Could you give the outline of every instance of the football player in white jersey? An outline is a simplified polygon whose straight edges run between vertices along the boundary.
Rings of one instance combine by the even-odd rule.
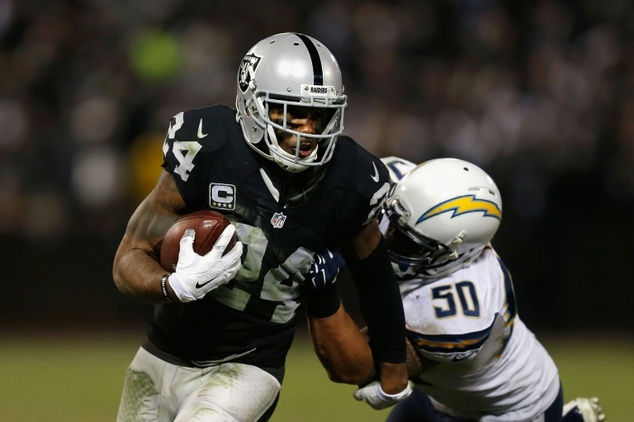
[[[408,373],[416,388],[409,398],[395,406],[387,421],[483,421],[596,422],[606,420],[596,399],[579,398],[563,406],[563,392],[555,362],[518,315],[511,275],[490,243],[500,224],[502,216],[502,199],[497,186],[489,175],[470,162],[449,158],[431,160],[418,165],[396,157],[389,157],[382,160],[389,170],[394,184],[384,206],[379,226],[386,237],[394,271],[398,278],[405,312],[408,347]],[[373,362],[362,335],[341,306],[328,323],[309,321],[314,347],[333,381],[363,385],[353,395],[377,409],[387,407],[380,388],[372,378]],[[320,272],[313,271],[313,286],[330,290],[331,300],[339,300],[332,287],[340,266],[331,264],[340,258],[335,254],[324,254]]]

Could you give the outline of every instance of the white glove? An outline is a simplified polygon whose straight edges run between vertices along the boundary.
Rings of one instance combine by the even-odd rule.
[[[383,391],[380,385],[379,381],[373,381],[365,386],[354,391],[354,398],[359,401],[363,401],[370,405],[373,409],[380,410],[392,406],[408,397],[412,392],[411,382],[408,382],[407,387],[402,392],[395,394],[388,394]]]
[[[243,250],[242,242],[237,241],[234,247],[223,256],[224,251],[235,231],[235,226],[231,224],[225,228],[210,251],[202,256],[193,251],[195,233],[194,229],[186,229],[180,241],[180,249],[175,272],[169,276],[168,281],[175,294],[181,302],[189,302],[203,298],[208,292],[232,280],[241,267],[241,257]]]

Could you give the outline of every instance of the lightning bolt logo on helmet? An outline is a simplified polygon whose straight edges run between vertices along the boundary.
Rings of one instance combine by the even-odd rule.
[[[476,198],[475,195],[464,195],[447,200],[431,208],[427,211],[417,220],[416,224],[443,213],[452,212],[451,218],[468,213],[477,212],[482,212],[484,217],[492,217],[501,220],[501,211],[497,204],[491,201]]]

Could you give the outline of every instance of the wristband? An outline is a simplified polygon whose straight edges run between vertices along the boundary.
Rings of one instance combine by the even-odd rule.
[[[162,293],[165,298],[170,303],[174,303],[168,294],[167,285],[168,279],[171,274],[172,273],[166,273],[161,279],[161,289]]]
[[[391,401],[400,401],[408,397],[412,393],[412,389],[409,381],[404,390],[398,393],[392,394],[385,393],[381,386],[379,382],[377,385],[377,395],[381,400],[386,402]]]

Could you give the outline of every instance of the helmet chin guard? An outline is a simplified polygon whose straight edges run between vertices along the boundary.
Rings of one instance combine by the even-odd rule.
[[[327,163],[332,157],[337,139],[343,130],[344,110],[347,105],[347,98],[343,93],[344,89],[339,66],[333,55],[325,46],[315,39],[306,35],[294,33],[281,33],[264,39],[251,48],[244,57],[239,68],[237,77],[236,120],[240,123],[246,142],[259,154],[276,163],[287,172],[294,173],[301,172],[312,166],[318,166]],[[299,132],[288,126],[286,119],[289,106],[325,110],[328,119],[321,132],[316,134]],[[276,132],[298,137],[298,143],[301,138],[317,138],[317,147],[308,157],[300,157],[300,147],[295,148],[294,155],[280,148]],[[281,109],[284,117],[281,124],[275,122],[268,116],[272,106]]]
[[[267,129],[265,134],[268,138],[270,143],[269,150],[275,152],[272,155],[274,161],[283,169],[291,173],[301,172],[307,168],[317,157],[317,153],[319,149],[319,145],[314,149],[308,157],[300,158],[296,155],[292,155],[285,151],[279,146],[273,125],[267,125]]]

